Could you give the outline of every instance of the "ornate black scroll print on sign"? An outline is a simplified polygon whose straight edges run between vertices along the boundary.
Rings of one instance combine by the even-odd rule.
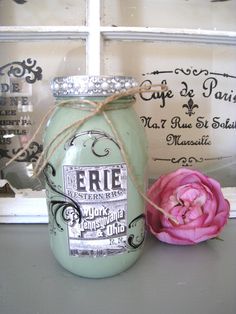
[[[224,159],[231,158],[234,156],[226,156],[211,158],[201,158],[203,157],[197,158],[193,156],[191,156],[190,157],[168,158],[153,158],[154,161],[168,161],[174,164],[178,164],[183,167],[190,167],[195,163],[202,163],[205,161],[223,160]]]
[[[35,162],[38,160],[39,156],[43,149],[42,145],[41,145],[36,142],[32,142],[27,150],[22,153],[15,161],[20,162]],[[14,147],[11,151],[11,152],[7,149],[1,149],[0,147],[0,158],[6,158],[10,159],[13,158],[16,154],[22,150],[22,148],[14,149]]]
[[[4,74],[5,70],[9,77],[14,77],[19,78],[24,77],[26,82],[30,84],[34,84],[37,80],[41,80],[42,78],[42,68],[38,66],[36,66],[36,60],[32,60],[31,58],[26,59],[28,60],[19,61],[15,61],[7,64],[1,67],[0,68],[0,76],[6,75]]]
[[[44,169],[44,173],[46,180],[46,182],[52,194],[48,202],[49,214],[51,216],[50,223],[50,232],[56,234],[56,230],[62,231],[64,230],[59,220],[61,220],[73,227],[77,221],[80,223],[82,218],[80,207],[72,198],[65,194],[61,191],[61,187],[56,185],[53,180],[56,175],[56,171],[52,164],[48,163]],[[58,218],[59,214],[61,219]]]
[[[28,58],[22,61],[14,61],[1,66],[0,67],[0,105],[1,109],[0,130],[0,145],[5,145],[0,148],[0,158],[6,158],[11,159],[14,155],[22,150],[22,147],[16,148],[11,148],[19,143],[24,143],[28,137],[29,131],[32,126],[31,116],[33,109],[33,105],[31,101],[32,91],[28,84],[32,85],[38,81],[42,80],[42,68],[37,65],[37,61],[30,58]],[[34,141],[25,152],[20,155],[15,161],[18,162],[36,162],[42,150],[42,145]],[[19,139],[15,140],[19,135]]]

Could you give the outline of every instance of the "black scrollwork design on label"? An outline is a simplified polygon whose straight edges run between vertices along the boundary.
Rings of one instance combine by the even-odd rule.
[[[202,158],[204,157],[197,158],[193,156],[189,156],[191,157],[170,158],[153,158],[153,161],[165,161],[170,162],[174,164],[178,163],[179,164],[184,167],[190,167],[194,164],[192,163],[201,163],[205,161],[213,161],[225,159],[230,158],[232,158],[232,156],[223,156],[212,158]]]
[[[204,75],[206,76],[209,75],[209,71],[206,69],[199,69],[201,70],[188,68],[186,69],[180,68],[176,68],[174,71],[175,74],[179,74],[181,73],[188,76],[188,75],[193,74],[193,76],[197,76]]]
[[[197,158],[192,156],[188,158],[187,161],[191,167],[194,162],[197,163],[202,163],[204,160],[202,157],[197,159]]]
[[[200,107],[196,104],[195,105],[192,98],[190,98],[188,102],[188,103],[183,105],[182,108],[187,108],[187,112],[184,112],[191,117],[191,116],[195,114],[195,111],[194,113],[193,109],[198,108]]]
[[[203,74],[206,75],[204,76],[209,75],[209,71],[205,69],[203,70],[204,69],[199,70],[195,69],[193,71],[193,75],[195,76],[199,76],[199,75]]]
[[[43,149],[42,145],[36,142],[32,142],[27,150],[23,151],[22,154],[14,161],[21,162],[36,162],[38,159]],[[12,149],[10,153],[9,150],[0,148],[0,158],[6,158],[10,159],[14,157],[14,155],[15,155],[20,152],[23,148],[22,147],[17,149]]]
[[[128,238],[128,243],[130,247],[134,249],[138,249],[143,243],[145,239],[145,230],[144,226],[145,220],[145,216],[143,213],[132,220],[129,224],[129,229],[135,228],[139,223],[142,223],[143,225],[143,232],[142,232],[138,235],[136,235],[133,233],[130,234]]]
[[[56,227],[60,231],[64,230],[60,223],[59,224],[58,217],[59,213],[63,221],[73,227],[77,222],[81,223],[82,215],[80,207],[72,198],[65,194],[60,190],[60,187],[55,184],[50,178],[50,176],[55,177],[56,175],[56,171],[52,164],[48,163],[44,170],[45,179],[48,186],[53,194],[48,202],[49,209],[49,213],[53,219],[50,222],[50,227],[51,225],[50,231],[56,234]]]
[[[182,157],[180,158],[173,158],[172,157],[171,162],[175,164],[176,163],[181,163],[183,167],[184,166],[191,166],[194,159],[194,157],[191,157],[191,160],[190,158]],[[195,163],[196,162],[199,160],[195,159]]]
[[[191,69],[187,68],[189,69],[177,68],[176,68],[174,72],[176,73],[174,74],[178,74],[181,73],[185,75],[190,75],[191,73]]]
[[[182,73],[183,74],[187,76],[188,76],[191,74],[194,76],[198,76],[203,75],[207,76],[208,75],[221,76],[227,78],[236,78],[236,76],[231,75],[226,73],[210,72],[209,70],[205,69],[193,69],[189,68],[185,69],[181,68],[177,68],[174,70],[166,70],[162,71],[156,70],[148,73],[144,73],[142,74],[143,76],[150,75],[170,74],[174,73],[177,74],[177,75]]]
[[[202,163],[204,160],[204,158],[197,158],[193,156],[189,157],[171,158],[167,159],[169,158],[164,159],[160,158],[153,158],[154,161],[166,161],[170,162],[174,164],[181,164],[181,166],[187,167],[191,167],[194,162],[197,163]]]
[[[21,61],[23,62],[18,61],[12,62],[0,67],[0,75],[4,75],[4,70],[9,69],[6,74],[10,77],[12,76],[18,78],[24,77],[27,83],[33,84],[34,83],[38,80],[42,80],[42,68],[38,66],[36,66],[36,60],[31,60],[33,59],[29,58],[26,60]]]
[[[93,154],[98,157],[105,157],[109,155],[110,153],[110,149],[106,147],[102,153],[98,152],[97,148],[96,150],[96,144],[97,146],[98,142],[105,139],[110,141],[113,143],[120,149],[119,145],[113,137],[112,137],[108,134],[107,133],[95,130],[88,130],[90,131],[81,132],[76,134],[67,142],[65,146],[65,150],[67,150],[69,147],[74,145],[77,138],[84,136],[88,136],[88,138],[83,142],[83,146],[86,147],[87,143],[90,142],[91,142],[91,149]]]

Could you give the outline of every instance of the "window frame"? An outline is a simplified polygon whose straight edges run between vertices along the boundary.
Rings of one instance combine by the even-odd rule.
[[[0,26],[0,43],[8,42],[58,40],[85,40],[86,44],[86,75],[100,75],[103,71],[103,43],[108,40],[129,41],[158,42],[162,41],[167,42],[197,43],[206,44],[230,45],[232,46],[236,45],[236,32],[232,31],[222,31],[194,29],[168,28],[147,27],[101,26],[102,0],[86,0],[86,26]],[[14,198],[7,197],[5,198],[0,198],[0,223],[47,223],[48,221],[46,202],[43,190],[38,192],[27,190],[16,190]],[[225,196],[231,203],[231,210],[230,217],[236,217],[236,187],[227,187],[222,189]]]

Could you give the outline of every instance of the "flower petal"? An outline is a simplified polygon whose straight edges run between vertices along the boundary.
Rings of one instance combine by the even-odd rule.
[[[179,223],[178,225],[175,224],[160,213],[148,203],[147,208],[147,224],[150,231],[160,240],[168,243],[179,244],[194,244],[215,237],[219,234],[226,223],[229,215],[229,202],[224,199],[219,182],[206,176],[198,171],[184,168],[181,168],[176,171],[161,177],[151,187],[148,192],[148,196],[152,201],[165,210],[175,216]]]

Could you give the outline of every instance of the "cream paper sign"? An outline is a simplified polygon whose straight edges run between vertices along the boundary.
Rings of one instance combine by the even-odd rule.
[[[154,177],[183,166],[201,170],[211,173],[226,185],[235,185],[236,181],[236,168],[235,163],[236,157],[236,92],[235,88],[236,76],[231,73],[218,72],[211,70],[191,67],[187,68],[177,67],[164,70],[155,70],[151,72],[143,74],[141,85],[147,84],[148,85],[159,83],[168,84],[169,90],[165,92],[155,92],[148,94],[139,94],[143,109],[140,118],[148,134],[150,150],[150,176]],[[151,106],[147,106],[149,102]]]

